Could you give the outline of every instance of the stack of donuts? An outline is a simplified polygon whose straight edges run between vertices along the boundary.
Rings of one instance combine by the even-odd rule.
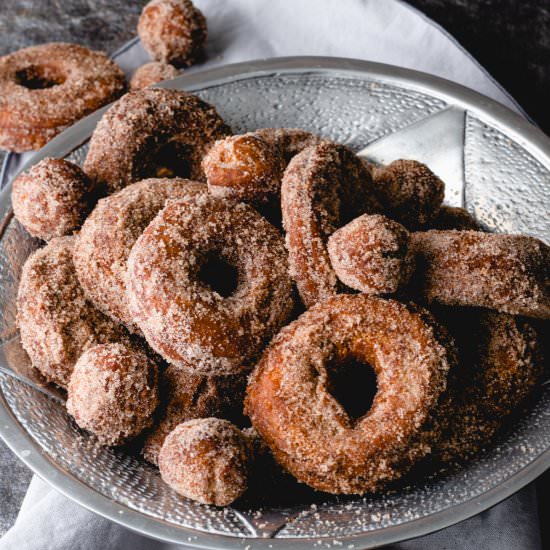
[[[28,258],[22,273],[17,302],[21,341],[33,364],[44,377],[67,391],[67,410],[80,428],[92,433],[100,444],[140,446],[144,459],[158,466],[163,479],[182,496],[222,507],[241,497],[257,477],[289,475],[317,490],[337,494],[362,494],[385,489],[420,463],[440,465],[466,461],[488,445],[515,411],[522,407],[541,379],[543,362],[540,332],[543,320],[550,318],[550,248],[531,236],[486,234],[465,210],[443,206],[444,183],[422,163],[399,159],[387,166],[375,166],[346,147],[299,129],[263,129],[235,136],[212,106],[185,91],[145,89],[125,94],[107,110],[96,127],[82,168],[62,159],[45,158],[15,180],[12,195],[14,214],[30,233],[48,243]]]

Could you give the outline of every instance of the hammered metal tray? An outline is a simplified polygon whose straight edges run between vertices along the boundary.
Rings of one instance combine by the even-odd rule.
[[[24,463],[64,494],[105,517],[149,536],[202,548],[309,548],[314,545],[370,548],[429,533],[481,512],[531,482],[550,465],[550,386],[545,383],[531,408],[500,439],[464,469],[419,476],[388,494],[344,499],[330,497],[287,507],[254,508],[243,504],[224,509],[201,505],[179,497],[161,481],[157,471],[139,458],[115,449],[101,448],[75,427],[59,403],[13,378],[0,373],[0,435]],[[237,133],[261,127],[301,127],[347,145],[375,160],[390,161],[392,155],[422,159],[448,181],[447,203],[465,205],[489,230],[530,234],[550,243],[550,140],[532,125],[500,104],[460,86],[422,73],[368,62],[330,58],[287,58],[228,66],[163,83],[167,87],[192,91],[213,104]],[[21,267],[28,254],[38,246],[12,217],[9,185],[0,196],[0,361],[17,371],[28,367],[19,343],[15,321],[15,299]],[[30,165],[47,156],[66,156],[80,163],[84,157],[88,139],[101,115],[97,112],[60,135],[34,156]]]

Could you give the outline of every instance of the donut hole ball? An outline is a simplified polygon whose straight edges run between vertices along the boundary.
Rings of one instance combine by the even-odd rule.
[[[415,264],[413,251],[409,246],[409,233],[402,225],[382,215],[362,215],[336,231],[329,238],[327,247],[332,266],[339,279],[347,286],[367,294],[394,294],[407,284],[413,272]]]
[[[229,505],[242,495],[247,490],[250,453],[248,440],[238,428],[228,421],[215,418],[204,418],[189,421],[178,425],[166,438],[159,453],[159,469],[163,480],[180,495],[199,502],[219,506]]]
[[[136,90],[143,89],[163,81],[175,78],[182,73],[174,66],[166,63],[158,62],[150,62],[140,67],[134,72],[130,81],[130,90]]]
[[[389,217],[398,221],[410,229],[418,228],[435,218],[439,212],[444,196],[444,183],[425,165],[417,161],[400,159],[384,167],[376,168],[372,171],[377,195],[384,208],[385,212]]]
[[[122,344],[115,343],[94,346],[82,354],[75,366],[68,385],[67,411],[73,416],[78,426],[94,434],[102,445],[120,445],[137,436],[152,424],[152,416],[158,404],[158,372],[157,367],[146,354],[141,351]]]
[[[269,202],[280,194],[281,182],[285,167],[285,163],[282,153],[278,148],[261,137],[250,133],[242,135],[236,135],[217,141],[205,156],[202,163],[202,167],[207,179],[209,192],[214,196],[222,198],[231,198],[260,205]]]
[[[83,171],[76,165],[63,159],[47,158],[37,163],[28,171],[17,177],[13,184],[12,195],[12,202],[15,216],[31,235],[47,241],[53,238],[70,234],[79,228],[92,208],[97,197],[95,192],[96,188]]]
[[[16,83],[25,88],[33,90],[44,89],[50,88],[64,83],[66,79],[65,73],[60,72],[58,68],[45,65],[30,65],[28,66],[16,71],[15,76]]]
[[[145,48],[154,60],[175,65],[176,67],[191,65],[197,58],[207,37],[207,26],[206,19],[200,10],[196,8],[190,0],[153,0],[144,7],[138,22],[137,32]]]

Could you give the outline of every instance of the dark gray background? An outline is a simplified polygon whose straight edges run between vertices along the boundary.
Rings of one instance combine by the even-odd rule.
[[[550,0],[410,0],[409,3],[423,11],[451,33],[516,99],[528,113],[546,132],[550,132],[550,110],[547,105],[550,98]],[[107,52],[113,52],[134,35],[137,18],[145,0],[0,0],[0,55],[31,45],[54,41],[75,42]],[[0,441],[0,535],[6,531],[14,520],[31,476],[30,472],[16,460],[7,448]],[[541,505],[541,519],[550,517],[549,497],[539,482],[539,497]],[[550,547],[550,531],[543,520],[544,547]],[[546,473],[544,485],[550,487],[550,474]],[[0,163],[4,156],[0,151]]]

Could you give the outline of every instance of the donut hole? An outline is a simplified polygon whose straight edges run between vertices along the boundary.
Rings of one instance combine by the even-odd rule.
[[[34,90],[39,89],[47,89],[65,83],[65,77],[57,70],[47,66],[38,66],[32,65],[30,66],[19,70],[15,73],[15,77],[18,84],[26,88]]]
[[[230,297],[236,290],[239,284],[239,276],[237,268],[228,261],[217,254],[212,253],[207,255],[204,259],[198,274],[198,278],[201,283],[224,298]]]
[[[328,377],[327,390],[345,410],[353,425],[364,416],[370,409],[377,391],[377,384],[376,375],[370,364],[360,361],[354,357],[349,357],[333,359],[326,366]]]
[[[190,152],[190,147],[183,143],[174,140],[166,142],[158,148],[154,156],[152,164],[152,177],[173,178],[189,178],[191,174],[191,165],[189,160]]]

